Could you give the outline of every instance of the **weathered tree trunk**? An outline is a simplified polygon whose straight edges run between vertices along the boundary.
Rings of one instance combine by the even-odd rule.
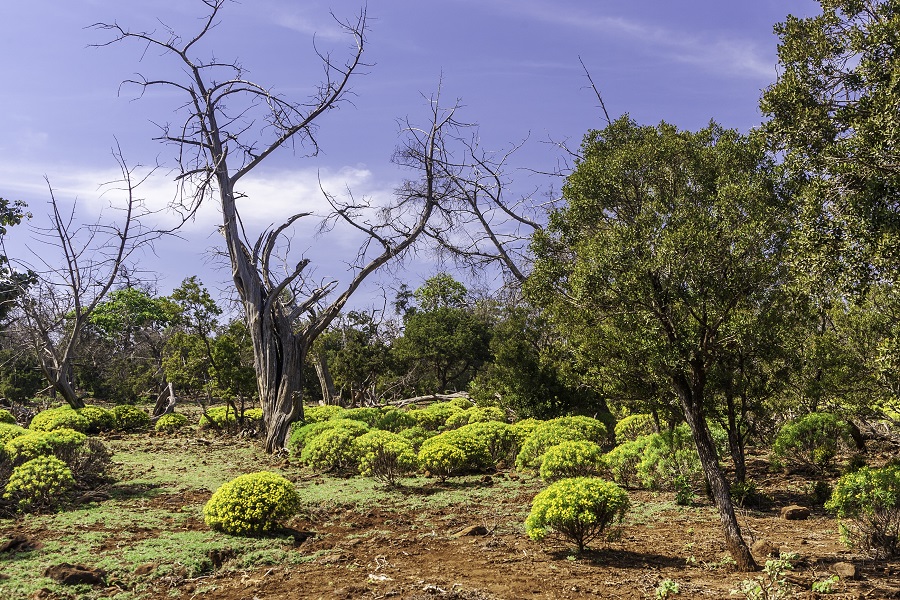
[[[83,399],[79,398],[74,387],[74,369],[69,361],[59,364],[51,357],[41,359],[42,371],[54,390],[61,395],[64,400],[74,409],[84,408],[85,406]]]
[[[755,571],[757,566],[741,533],[730,494],[730,489],[719,464],[714,444],[705,419],[703,407],[704,378],[701,372],[695,384],[691,385],[683,375],[673,377],[675,390],[680,400],[697,449],[701,464],[710,487],[711,493],[719,513],[725,536],[726,546],[738,569],[742,571]]]
[[[727,423],[726,431],[728,438],[729,452],[734,465],[736,482],[743,484],[746,480],[746,467],[744,447],[744,437],[740,429],[740,423],[737,416],[737,410],[734,399],[734,395],[729,391],[726,395]],[[746,406],[746,402],[742,402],[742,407]]]
[[[322,396],[324,404],[329,405],[337,405],[341,404],[340,398],[336,391],[335,385],[329,369],[326,356],[323,350],[313,351],[313,362],[322,392]]]

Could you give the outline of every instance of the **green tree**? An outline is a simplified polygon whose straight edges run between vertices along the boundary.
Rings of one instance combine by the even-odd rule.
[[[714,123],[697,133],[681,131],[666,123],[644,128],[625,116],[601,130],[588,132],[582,146],[582,156],[563,189],[566,206],[551,215],[549,228],[534,237],[533,247],[537,260],[527,288],[533,301],[547,306],[559,330],[588,349],[597,363],[628,364],[627,372],[642,370],[648,378],[666,382],[677,398],[689,426],[724,529],[727,548],[741,570],[750,570],[756,566],[742,537],[707,422],[713,391],[709,386],[712,373],[723,357],[727,343],[733,339],[738,315],[746,319],[771,290],[781,285],[789,217],[784,201],[779,196],[762,146]]]
[[[24,210],[26,206],[22,201],[10,201],[0,197],[0,325],[4,324],[9,314],[13,310],[17,299],[34,280],[35,274],[31,271],[19,272],[12,268],[5,249],[4,239],[9,227],[21,224],[22,220],[32,216]]]

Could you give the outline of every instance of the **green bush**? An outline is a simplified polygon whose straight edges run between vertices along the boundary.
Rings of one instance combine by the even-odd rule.
[[[831,464],[839,449],[849,444],[850,436],[848,425],[835,415],[828,413],[811,413],[801,418],[785,424],[781,429],[774,443],[772,451],[776,464],[821,470],[828,468]]]
[[[426,429],[436,431],[444,428],[447,422],[448,418],[455,414],[463,411],[464,409],[450,402],[434,403],[423,409],[416,409],[409,411],[418,425]]]
[[[419,426],[414,426],[400,431],[399,435],[410,442],[410,443],[417,452],[426,440],[436,435],[436,432],[427,430]]]
[[[463,411],[454,413],[446,419],[446,429],[456,429],[468,424],[482,422],[506,422],[506,416],[503,410],[494,406],[487,406],[483,407],[476,407]]]
[[[358,461],[354,441],[369,430],[364,423],[347,419],[338,419],[333,422],[340,424],[325,430],[308,440],[302,450],[300,457],[300,461],[317,471],[333,471],[346,472],[357,467]]]
[[[86,434],[69,429],[62,428],[49,431],[33,431],[14,438],[7,442],[4,449],[8,457],[16,464],[20,464],[42,456],[49,456],[53,455],[61,459],[85,443],[87,439]]]
[[[376,423],[378,423],[382,416],[382,409],[378,407],[357,407],[359,408],[346,409],[340,418],[345,418],[360,421],[365,423],[370,427],[376,427]]]
[[[263,412],[262,408],[252,408],[244,410],[243,417],[246,422],[263,421]]]
[[[335,418],[343,418],[348,409],[335,405],[323,405],[319,406],[305,407],[304,412],[303,423],[307,424],[325,421]]]
[[[15,468],[5,488],[3,498],[15,502],[19,511],[23,512],[52,507],[60,503],[75,486],[75,481],[71,471],[64,462],[53,456],[39,456]]]
[[[388,408],[383,410],[377,421],[374,423],[374,428],[398,433],[416,426],[416,420],[408,411],[394,408]]]
[[[621,522],[629,506],[628,494],[616,484],[599,478],[585,477],[577,477],[557,481],[538,494],[533,500],[531,512],[525,523],[526,532],[534,541],[544,539],[552,530],[576,544],[579,551],[583,551],[587,543],[598,537],[612,525]]]
[[[514,436],[516,443],[515,454],[517,454],[527,439],[538,425],[544,421],[534,418],[528,418],[523,420],[517,421],[510,425],[510,433]]]
[[[324,432],[339,427],[347,428],[354,431],[356,436],[362,435],[368,431],[369,427],[363,422],[349,419],[339,418],[329,420],[313,422],[308,424],[296,423],[292,424],[288,441],[288,449],[290,454],[294,456],[300,456],[305,446],[313,439]]]
[[[520,470],[535,470],[539,472],[544,453],[550,448],[565,441],[589,441],[599,444],[603,444],[607,436],[606,428],[599,420],[582,416],[570,416],[557,418],[539,423],[525,441],[518,454],[516,461],[516,467]]]
[[[111,410],[115,423],[115,429],[128,432],[141,430],[147,428],[150,423],[150,418],[145,411],[132,405],[117,405]]]
[[[638,472],[638,468],[643,458],[644,452],[650,440],[650,436],[640,436],[635,440],[622,443],[615,447],[604,456],[605,467],[615,482],[629,488],[639,487],[641,482]]]
[[[102,407],[92,405],[88,405],[75,411],[88,420],[88,426],[83,430],[84,433],[93,434],[112,430],[115,426],[115,418],[112,412]]]
[[[446,402],[448,404],[462,410],[468,410],[474,407],[474,403],[470,400],[463,397],[457,397],[453,398]]]
[[[216,428],[223,429],[232,426],[236,423],[236,415],[234,410],[229,405],[208,408],[205,414],[201,416],[198,424],[200,429]]]
[[[356,456],[358,456],[358,468],[361,475],[371,476],[393,486],[398,478],[414,472],[418,467],[417,456],[410,442],[398,434],[382,430],[373,430],[356,439],[354,443]]]
[[[507,423],[498,421],[486,421],[470,423],[457,429],[450,435],[449,440],[461,436],[471,436],[483,443],[487,450],[490,465],[496,466],[501,461],[511,459],[514,454],[516,446],[516,439]]]
[[[423,445],[418,454],[418,460],[422,468],[444,481],[450,476],[462,471],[466,466],[466,455],[460,448],[455,445],[442,441],[442,442]]]
[[[30,430],[14,424],[0,423],[0,448],[4,447],[8,441],[20,436],[30,433]]]
[[[242,475],[224,484],[216,490],[203,509],[205,524],[214,529],[237,535],[263,534],[279,527],[281,523],[298,512],[301,500],[293,484],[283,477],[274,473],[264,471]]]
[[[51,431],[55,429],[64,428],[71,429],[82,432],[86,431],[90,425],[89,421],[86,417],[81,415],[69,406],[63,406],[42,411],[35,416],[30,423],[29,428],[35,431]]]
[[[423,442],[421,448],[424,449],[431,445],[449,444],[455,446],[463,452],[464,458],[463,464],[459,466],[458,471],[476,471],[493,465],[487,441],[481,437],[478,429],[471,426],[466,426],[461,429],[446,431]]]
[[[551,482],[561,479],[579,477],[595,476],[599,475],[604,465],[603,452],[599,445],[593,442],[583,441],[568,441],[559,444],[548,449],[544,456],[540,469],[540,476],[544,481]]]
[[[0,409],[0,424],[16,424],[16,420],[14,416],[13,416],[11,412],[5,409]]]
[[[642,485],[648,489],[660,491],[683,491],[702,478],[702,468],[689,427],[684,423],[672,430],[647,436],[646,444],[643,449],[643,455],[637,469]]]
[[[188,424],[188,420],[186,416],[182,414],[173,412],[162,415],[156,422],[155,426],[155,430],[159,432],[174,433],[184,427]]]
[[[826,509],[836,514],[841,520],[839,527],[842,541],[850,547],[855,548],[877,559],[894,557],[900,555],[900,465],[891,465],[881,468],[864,467],[855,472],[844,475],[838,480],[831,497],[825,505]]]
[[[646,435],[650,435],[656,432],[656,426],[651,414],[633,414],[624,418],[615,425],[614,432],[616,443],[636,440],[639,436]]]

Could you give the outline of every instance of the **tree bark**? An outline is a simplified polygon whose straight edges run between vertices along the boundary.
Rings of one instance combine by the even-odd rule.
[[[697,449],[700,460],[722,523],[727,548],[731,557],[735,560],[737,569],[743,571],[753,571],[757,569],[757,565],[751,554],[749,549],[742,536],[730,494],[730,489],[718,461],[714,444],[705,419],[703,407],[704,394],[702,373],[697,379],[697,383],[691,385],[683,375],[673,377],[675,390],[680,400]]]
[[[313,362],[320,385],[324,404],[329,405],[341,405],[340,398],[336,390],[328,365],[327,358],[323,350],[313,351]]]

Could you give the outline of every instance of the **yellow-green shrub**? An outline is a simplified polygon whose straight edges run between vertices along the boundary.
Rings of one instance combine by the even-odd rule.
[[[773,445],[772,452],[776,464],[787,463],[804,468],[824,469],[828,467],[840,448],[849,444],[849,427],[838,416],[828,413],[812,413],[783,425]]]
[[[330,420],[319,421],[303,424],[305,423],[296,422],[291,425],[288,442],[288,449],[291,455],[300,456],[305,446],[316,437],[328,430],[340,427],[346,428],[354,431],[355,437],[367,432],[369,428],[364,422],[341,418],[330,419]]]
[[[599,420],[583,416],[566,416],[539,423],[524,442],[517,456],[516,467],[521,470],[539,470],[544,454],[549,448],[565,441],[590,441],[600,445],[606,440],[607,434],[606,427]]]
[[[550,482],[565,478],[595,476],[599,475],[604,465],[602,448],[594,442],[582,441],[566,441],[550,448],[544,455],[540,469],[540,476],[545,481]]]
[[[61,458],[84,444],[87,439],[86,435],[77,431],[63,428],[45,432],[41,431],[32,431],[14,438],[7,442],[4,448],[7,455],[15,463],[20,464],[38,457],[54,455]]]
[[[423,409],[417,409],[409,411],[419,426],[429,430],[439,430],[445,427],[447,421],[451,416],[464,410],[458,405],[451,402],[439,402],[434,403]]]
[[[464,456],[464,462],[457,470],[473,471],[485,468],[493,464],[487,442],[479,436],[477,431],[473,430],[470,426],[466,426],[461,429],[446,431],[423,442],[421,448],[424,449],[431,445],[450,444],[461,450]]]
[[[31,431],[15,424],[0,423],[0,447],[3,447],[9,441],[15,438],[30,432]]]
[[[301,462],[318,471],[349,471],[356,467],[358,462],[354,441],[369,430],[363,422],[342,419],[334,421],[343,424],[326,429],[314,437],[308,440],[302,450],[300,457]]]
[[[686,424],[681,424],[673,430],[646,436],[646,444],[643,448],[643,454],[637,468],[638,474],[644,487],[651,490],[664,491],[676,490],[686,493],[692,483],[699,483],[702,478],[702,469],[690,429]]]
[[[147,413],[143,410],[137,407],[130,405],[117,405],[111,411],[115,421],[115,429],[122,431],[136,431],[148,427],[150,423],[150,419]]]
[[[491,465],[497,465],[500,461],[510,459],[515,451],[516,441],[507,423],[498,421],[487,421],[470,423],[456,430],[450,438],[462,436],[470,436],[483,443],[487,450]]]
[[[415,450],[418,451],[424,442],[434,436],[435,438],[436,432],[427,430],[418,425],[399,431],[398,435],[409,441]]]
[[[3,497],[16,503],[18,510],[23,512],[43,508],[51,507],[62,501],[65,497],[76,485],[71,471],[64,462],[53,456],[41,456],[28,461],[14,469],[5,488]]]
[[[186,416],[182,414],[173,412],[162,415],[156,422],[155,426],[155,430],[159,432],[172,433],[177,431],[188,424],[188,420]]]
[[[874,559],[890,558],[900,555],[900,465],[889,465],[881,468],[864,467],[855,472],[846,474],[839,479],[825,508],[841,519],[839,527],[842,541],[850,548],[857,548]]]
[[[335,405],[325,405],[321,406],[304,407],[304,412],[303,423],[307,424],[325,421],[334,418],[343,418],[348,409]]]
[[[359,421],[366,423],[370,427],[376,427],[376,424],[382,416],[382,409],[378,407],[356,407],[358,408],[345,409],[345,411],[340,418],[346,418]]]
[[[383,410],[377,421],[373,424],[374,428],[398,433],[416,426],[416,420],[408,411],[394,408],[388,408]]]
[[[639,487],[641,480],[637,470],[643,458],[644,452],[650,440],[650,436],[640,436],[635,440],[619,444],[604,456],[605,467],[609,472],[615,482],[626,487]]]
[[[236,424],[236,417],[234,409],[227,404],[226,406],[220,406],[207,409],[205,414],[201,416],[198,424],[200,429],[216,428],[223,429]]]
[[[447,418],[445,425],[447,429],[456,429],[465,425],[478,422],[489,422],[494,421],[506,423],[506,416],[503,410],[497,407],[491,406],[476,407],[463,411],[454,413]]]
[[[87,420],[87,426],[83,431],[89,434],[94,434],[111,430],[115,427],[115,418],[112,412],[99,406],[88,405],[75,411]]]
[[[616,443],[636,440],[640,435],[649,435],[656,432],[656,427],[651,414],[634,414],[623,418],[615,426],[614,433]]]
[[[517,454],[524,443],[538,425],[544,421],[534,418],[528,418],[523,420],[517,421],[510,425],[510,433],[514,436],[516,443],[515,454]]]
[[[14,416],[13,416],[11,412],[5,409],[0,409],[0,424],[16,424],[16,420]]]
[[[361,475],[371,476],[387,483],[392,486],[398,478],[413,472],[418,468],[418,462],[415,451],[409,441],[398,434],[382,430],[373,430],[354,440],[355,453],[358,458],[358,468]]]
[[[446,442],[438,442],[422,446],[417,457],[421,467],[443,481],[465,468],[466,464],[466,454],[458,447]]]
[[[82,432],[86,431],[90,424],[88,419],[80,414],[69,406],[63,406],[42,411],[35,416],[30,423],[29,428],[36,431],[51,431],[55,429],[64,428],[71,429]]]
[[[274,473],[264,471],[242,475],[224,484],[216,490],[203,509],[205,522],[211,528],[237,535],[259,534],[268,532],[280,526],[283,521],[296,514],[300,507],[300,497],[292,483],[283,477]]]
[[[629,506],[628,494],[615,484],[599,478],[579,477],[557,481],[541,492],[533,499],[531,512],[525,523],[526,533],[534,540],[543,540],[552,530],[575,543],[581,552],[585,545],[602,534],[609,526],[622,521]]]

